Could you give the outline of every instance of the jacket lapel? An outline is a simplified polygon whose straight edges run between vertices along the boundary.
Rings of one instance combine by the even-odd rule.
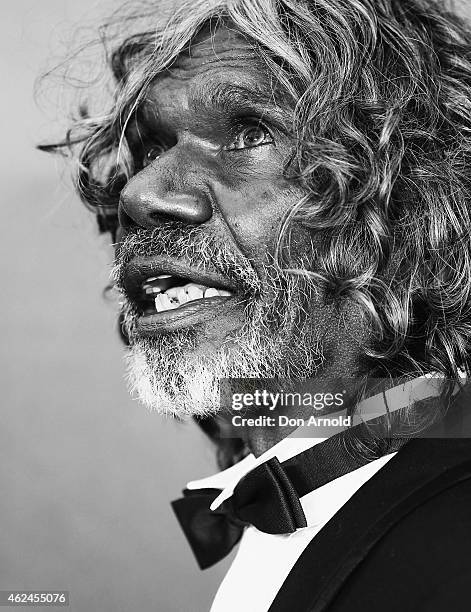
[[[471,478],[471,439],[440,439],[413,439],[370,480],[361,487],[357,492],[327,524],[306,548],[291,571],[271,606],[268,612],[284,612],[293,609],[293,602],[299,612],[321,612],[325,611],[347,578],[368,554],[372,547],[397,523],[409,513],[435,495],[461,481]]]

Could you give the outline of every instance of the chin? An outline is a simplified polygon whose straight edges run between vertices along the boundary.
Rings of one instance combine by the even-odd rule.
[[[155,368],[154,358],[139,347],[134,347],[126,358],[128,366],[128,380],[130,391],[150,410],[166,415],[184,419],[194,416],[206,416],[216,414],[219,410],[219,378],[205,358],[192,359],[184,360],[183,367],[170,368],[163,373]]]
[[[228,312],[222,309],[197,324],[175,327],[162,333],[143,335],[139,327],[139,316],[131,299],[123,302],[124,328],[129,339],[129,347],[126,354],[127,376],[130,391],[150,410],[180,418],[213,415],[220,411],[220,380],[224,378],[264,378],[305,379],[314,376],[323,363],[322,343],[316,334],[312,319],[306,315],[310,294],[299,278],[288,278],[271,293],[247,300],[243,308],[239,304]]]
[[[135,338],[126,354],[128,388],[149,410],[183,419],[190,417],[214,415],[220,411],[220,380],[230,378],[285,378],[304,379],[314,375],[323,362],[322,353],[307,329],[300,329],[299,325],[280,327],[276,330],[269,329],[257,317],[217,343],[201,337],[201,330],[191,328],[153,337]]]

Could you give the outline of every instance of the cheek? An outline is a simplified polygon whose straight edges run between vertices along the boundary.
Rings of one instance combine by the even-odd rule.
[[[259,260],[265,260],[268,252],[272,253],[277,240],[281,222],[288,211],[292,209],[302,196],[301,192],[290,185],[283,179],[267,181],[254,181],[243,185],[233,190],[225,190],[224,194],[220,193],[217,197],[220,212],[232,236],[246,256]]]

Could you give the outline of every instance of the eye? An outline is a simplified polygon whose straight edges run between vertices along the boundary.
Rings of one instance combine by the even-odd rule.
[[[145,168],[158,158],[161,154],[165,152],[165,147],[161,144],[155,144],[145,149],[144,154],[142,161],[142,166]]]
[[[229,144],[226,148],[226,150],[238,150],[252,148],[268,144],[272,144],[274,142],[272,137],[268,130],[261,123],[245,126],[237,135],[234,141]]]

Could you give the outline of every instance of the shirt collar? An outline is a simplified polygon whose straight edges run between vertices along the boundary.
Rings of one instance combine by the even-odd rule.
[[[324,441],[327,438],[302,438],[296,436],[296,429],[290,435],[280,441],[257,458],[251,453],[236,464],[226,469],[208,477],[202,479],[191,481],[187,484],[187,489],[193,490],[205,488],[212,488],[221,489],[221,493],[210,506],[211,510],[215,510],[227,499],[231,496],[237,484],[249,471],[273,457],[277,457],[281,463]],[[419,377],[387,390],[385,394],[390,413],[407,405],[412,401],[416,401],[440,395],[441,382],[438,376],[433,374]],[[368,406],[373,405],[382,394],[363,400],[357,407],[357,412],[365,408],[368,413]],[[377,412],[364,419],[365,420],[377,416]]]
[[[277,457],[280,463],[325,440],[325,438],[295,438],[288,436],[269,449],[257,458],[252,454],[250,454],[236,464],[227,469],[206,478],[189,482],[186,487],[191,490],[205,488],[216,488],[222,490],[221,494],[217,497],[211,505],[211,510],[215,510],[219,506],[232,495],[235,487],[238,483],[246,474],[257,466],[273,457]]]

